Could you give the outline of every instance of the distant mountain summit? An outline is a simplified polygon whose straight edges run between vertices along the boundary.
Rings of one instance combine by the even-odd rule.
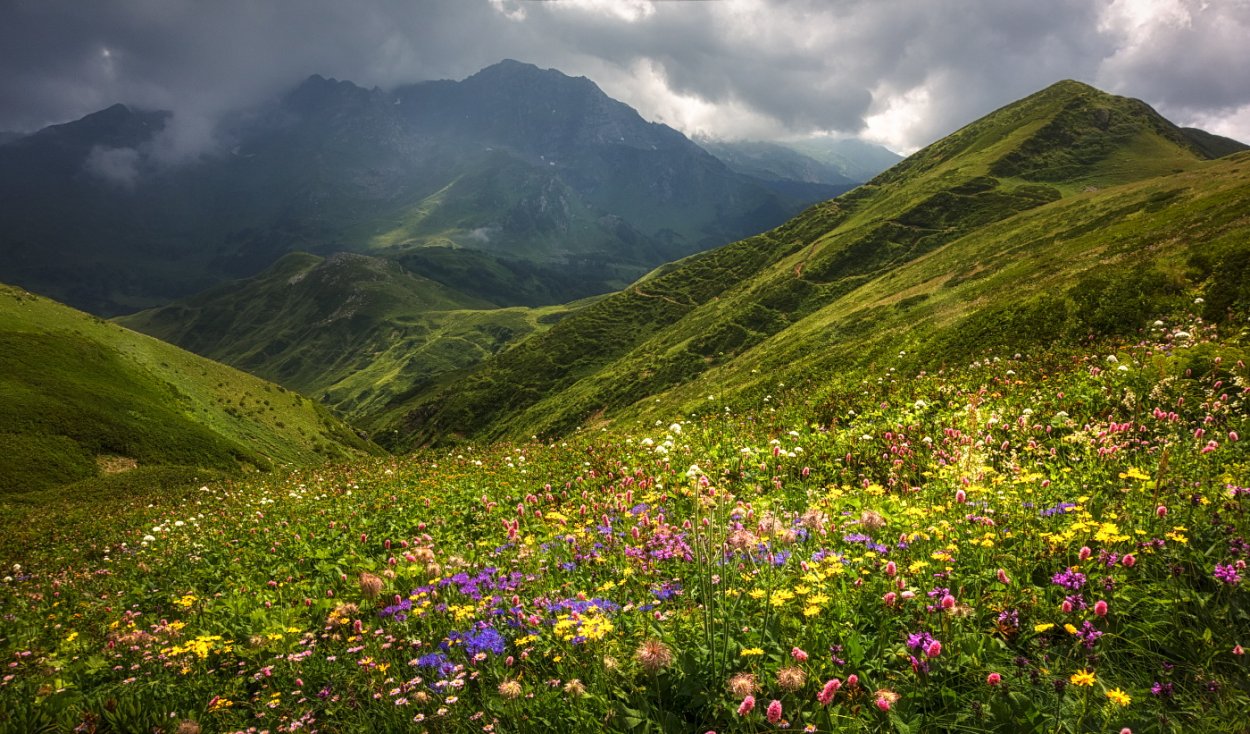
[[[485,258],[501,267],[520,262],[573,274],[590,293],[617,289],[657,265],[774,226],[809,203],[841,193],[845,184],[792,190],[732,170],[677,131],[643,119],[632,108],[605,95],[592,81],[507,60],[460,81],[429,81],[387,91],[314,75],[275,101],[228,116],[215,131],[216,148],[173,165],[160,157],[160,132],[178,121],[167,112],[140,112],[121,105],[0,145],[0,277],[102,314],[161,304],[228,279],[256,274],[288,252],[299,250],[325,254],[346,249],[400,259],[419,276],[450,272],[447,260]],[[507,304],[511,287],[496,294],[473,294]],[[446,282],[452,288],[474,288],[473,282]]]

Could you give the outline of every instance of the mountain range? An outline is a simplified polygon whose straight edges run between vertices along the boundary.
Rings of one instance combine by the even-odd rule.
[[[255,275],[289,252],[357,252],[397,259],[412,271],[501,306],[551,304],[618,289],[659,264],[773,227],[809,204],[842,193],[854,182],[765,180],[736,172],[677,131],[645,120],[587,80],[506,60],[461,81],[431,81],[385,91],[316,76],[267,104],[227,116],[213,131],[213,144],[194,151],[176,148],[179,120],[169,112],[136,110],[120,105],[0,145],[0,278],[99,314],[114,315],[169,302],[232,279]],[[541,286],[527,290],[505,282],[495,291],[465,270],[537,272]]]
[[[1245,316],[1250,304],[1244,210],[1250,195],[1250,152],[1239,142],[1174,125],[1143,103],[1066,80],[990,114],[911,156],[850,192],[818,204],[782,225],[728,245],[666,262],[613,294],[584,297],[573,280],[560,282],[538,255],[526,262],[498,258],[490,251],[388,244],[360,253],[286,253],[259,274],[219,284],[194,296],[120,319],[121,323],[297,390],[330,405],[364,434],[393,450],[467,440],[563,435],[582,427],[695,413],[717,405],[798,389],[831,396],[885,370],[931,371],[1004,352],[1020,354],[1137,332],[1157,313],[1176,312],[1189,294],[1202,293],[1198,314],[1217,324]],[[283,104],[323,109],[312,97],[345,95],[369,106],[379,93],[321,79],[305,85]],[[140,139],[162,118],[106,111],[118,145]],[[336,428],[326,429],[322,452],[372,450]],[[541,159],[581,132],[541,134],[529,149]],[[484,114],[464,135],[494,135],[514,149],[522,144],[490,130],[495,118]],[[120,452],[70,437],[80,458]],[[273,456],[298,456],[299,439],[273,438]],[[735,179],[725,166],[699,149],[688,159]],[[411,94],[456,97],[459,83],[448,82]],[[28,343],[16,351],[15,364],[39,362]],[[130,331],[79,317],[114,337]],[[430,129],[453,124],[437,118],[420,123]],[[88,333],[76,325],[57,334]],[[560,305],[533,305],[565,296]]]

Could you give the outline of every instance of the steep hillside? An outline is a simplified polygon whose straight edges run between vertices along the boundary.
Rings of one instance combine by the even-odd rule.
[[[145,473],[168,466],[230,473],[285,464],[307,464],[380,452],[314,401],[241,372],[10,286],[0,286],[0,473],[0,495],[22,495],[60,487],[102,475],[125,472]]]
[[[948,317],[919,332],[889,330],[944,302],[964,315],[976,311],[1017,317],[1043,272],[1056,288],[1101,262],[1090,255],[1100,246],[1103,260],[1140,263],[1144,252],[1107,253],[1101,236],[1113,224],[1126,246],[1149,247],[1150,256],[1183,260],[1217,246],[1227,232],[1243,232],[1246,197],[1241,157],[1215,163],[1181,131],[1139,101],[1111,96],[1077,82],[1062,82],[985,117],[921,151],[855,191],[816,207],[776,230],[679,263],[563,321],[547,333],[494,358],[444,391],[418,396],[399,430],[414,444],[459,435],[521,435],[566,431],[601,414],[640,414],[664,391],[687,384],[688,390],[658,397],[661,407],[770,380],[796,363],[830,365],[888,351],[900,340],[936,349],[939,339],[949,340],[949,356],[961,357],[977,345],[960,341]],[[1048,331],[1022,333],[1022,341],[1072,335],[1065,323]],[[1155,285],[1146,274],[1146,285],[1161,292],[1182,293],[1185,284]],[[1007,247],[1013,238],[1029,243],[1022,253]],[[1138,319],[1150,303],[1124,311]],[[925,276],[901,289],[899,278]],[[1193,238],[1159,234],[1193,230]],[[986,276],[1015,263],[1000,279]]]
[[[356,254],[339,253],[325,259],[302,252],[288,255],[257,277],[222,285],[184,301],[117,319],[121,324],[317,398],[366,426],[396,398],[430,386],[446,374],[467,368],[529,334],[546,328],[578,305],[539,308],[501,308],[455,292],[438,283],[411,273],[394,261]]]
[[[790,191],[733,171],[672,128],[649,122],[587,80],[507,60],[462,81],[427,82],[385,92],[315,75],[272,103],[229,116],[213,131],[216,144],[196,155],[174,155],[168,143],[178,123],[169,113],[132,110],[122,105],[0,145],[0,278],[107,316],[163,304],[227,280],[255,275],[289,252],[373,252],[404,259],[421,275],[421,248],[441,247],[440,260],[479,259],[536,265],[544,276],[566,268],[581,282],[581,296],[618,289],[658,264],[776,226],[808,204],[846,189],[805,183]],[[546,291],[530,287],[508,305],[529,304]],[[487,299],[501,304],[518,290],[507,282]],[[554,299],[569,295],[557,276]]]

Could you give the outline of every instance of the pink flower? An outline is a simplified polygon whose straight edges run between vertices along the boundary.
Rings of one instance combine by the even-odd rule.
[[[956,598],[949,594],[947,594],[941,599],[940,603],[941,607],[948,610],[952,608],[956,605]]]
[[[986,682],[988,686],[994,687],[998,686],[1001,681],[1001,675],[997,672],[992,672],[987,675]]]
[[[1070,614],[1073,610],[1073,605],[1070,601],[1065,599],[1065,600],[1061,605],[1061,611],[1066,614]]]
[[[897,567],[895,561],[890,561],[886,565],[885,572],[888,576],[892,577],[897,574]]]
[[[1001,583],[1005,585],[1010,585],[1010,579],[1004,569],[999,568],[997,572],[997,580]]]
[[[1130,568],[1134,566],[1136,561],[1134,554],[1129,553],[1124,555],[1121,561],[1123,566]]]
[[[962,488],[956,491],[955,501],[960,504],[966,503],[967,499],[966,493]]]
[[[895,592],[887,592],[883,597],[883,601],[886,606],[894,606],[897,599],[897,596]]]
[[[875,700],[875,704],[880,711],[887,712],[891,709],[891,704],[888,698],[883,696],[879,697]]]
[[[817,695],[817,701],[823,705],[828,706],[832,701],[835,695],[841,686],[841,680],[834,678],[826,682],[821,690]]]
[[[1104,600],[1098,600],[1094,606],[1094,614],[1100,617],[1105,617],[1108,612],[1108,603]]]
[[[746,695],[743,699],[738,708],[737,712],[739,716],[746,716],[752,711],[755,705],[755,698],[751,695]]]
[[[1089,558],[1092,552],[1088,546],[1083,546],[1079,551],[1078,556],[1081,561],[1085,561]]]
[[[933,640],[926,649],[925,653],[928,658],[936,658],[941,654],[942,648],[941,642],[937,640]]]
[[[782,719],[782,703],[778,700],[772,700],[768,706],[766,712],[767,720],[771,723],[776,724]]]
[[[808,660],[808,655],[803,649],[796,647],[792,647],[791,654],[792,658],[799,662],[804,662]]]
[[[1236,656],[1240,656],[1244,655],[1244,651],[1243,647],[1239,644],[1238,644],[1233,648],[1232,653]]]
[[[1161,505],[1156,508],[1155,513],[1157,517],[1161,518],[1165,517],[1168,513],[1168,507]]]
[[[858,686],[859,682],[858,676],[856,674],[852,674],[848,676],[846,683],[851,688],[855,688]]]

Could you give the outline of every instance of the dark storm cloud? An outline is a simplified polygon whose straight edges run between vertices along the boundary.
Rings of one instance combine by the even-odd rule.
[[[118,101],[176,112],[159,154],[173,160],[208,143],[213,120],[225,110],[253,104],[315,73],[383,87],[430,78],[461,78],[506,56],[590,77],[610,94],[687,132],[724,136],[777,137],[818,131],[861,134],[906,150],[924,144],[986,112],[1062,78],[1078,78],[1143,99],[1183,118],[1223,124],[1225,134],[1238,130],[1238,110],[1250,118],[1250,43],[1250,6],[1243,0],[1204,4],[1185,0],[1054,0],[832,0],[661,2],[638,0],[561,0],[547,3],[510,0],[373,0],[345,4],[336,0],[15,0],[0,9],[0,129],[28,130],[80,116]]]

